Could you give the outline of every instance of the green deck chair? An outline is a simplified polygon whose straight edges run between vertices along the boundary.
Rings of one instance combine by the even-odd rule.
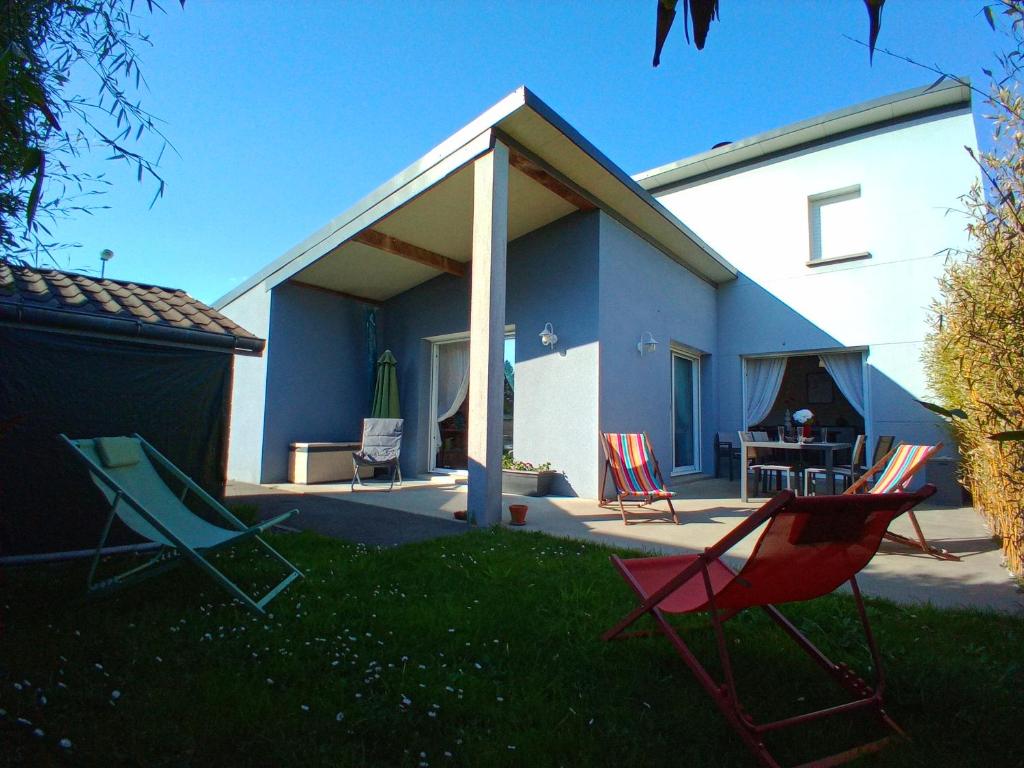
[[[189,559],[248,608],[263,615],[266,605],[303,573],[261,538],[259,534],[293,516],[298,510],[292,510],[252,527],[246,526],[141,437],[105,437],[73,440],[62,434],[62,438],[86,465],[93,480],[112,506],[87,578],[88,594],[95,595],[112,591],[174,567]],[[254,599],[225,576],[204,554],[252,539],[290,570],[289,574],[262,598]],[[115,515],[137,534],[161,546],[154,557],[142,565],[110,578],[95,582],[96,570]],[[190,492],[219,515],[231,526],[226,528],[208,522],[191,511],[183,502]],[[181,482],[181,490],[175,494],[165,480],[167,475]],[[153,464],[165,471],[162,477]]]

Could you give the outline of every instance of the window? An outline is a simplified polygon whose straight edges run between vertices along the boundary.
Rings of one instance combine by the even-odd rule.
[[[870,257],[867,245],[866,218],[859,185],[808,197],[810,240],[810,255],[809,266],[828,262]]]

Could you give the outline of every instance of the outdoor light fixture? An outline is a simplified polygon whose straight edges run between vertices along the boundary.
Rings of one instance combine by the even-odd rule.
[[[653,353],[655,350],[658,342],[653,337],[652,333],[648,332],[640,336],[640,340],[637,345],[638,351],[642,357],[646,353]]]
[[[101,280],[105,275],[105,269],[106,263],[114,257],[114,252],[110,248],[106,249],[103,249],[100,254],[101,264]]]
[[[558,337],[553,330],[552,324],[548,321],[545,325],[541,333],[539,334],[542,345],[553,349],[558,341]]]

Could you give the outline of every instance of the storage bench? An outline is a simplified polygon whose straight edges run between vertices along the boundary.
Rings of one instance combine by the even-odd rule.
[[[350,481],[353,476],[352,454],[361,448],[360,442],[297,442],[290,445],[288,477],[290,483],[304,484],[345,481]],[[361,467],[359,476],[365,479],[373,476],[374,467]]]

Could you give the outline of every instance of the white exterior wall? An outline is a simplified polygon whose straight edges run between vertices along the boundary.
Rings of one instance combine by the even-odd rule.
[[[720,430],[739,429],[742,421],[738,356],[834,346],[869,347],[868,432],[894,434],[904,439],[939,439],[933,418],[909,399],[928,397],[921,360],[922,344],[928,331],[928,308],[938,293],[937,280],[942,273],[947,249],[966,247],[965,219],[954,212],[979,173],[963,147],[977,148],[974,127],[969,109],[881,129],[792,154],[658,195],[660,201],[743,273],[738,281],[720,289],[720,357],[723,391]],[[808,196],[859,184],[865,213],[869,259],[810,267]],[[781,313],[769,322],[758,310]]]
[[[262,282],[221,308],[221,312],[255,335],[268,341],[261,357],[236,356],[232,388],[227,475],[228,479],[254,483],[261,483],[267,370],[267,362],[270,351],[270,310],[271,294]]]

